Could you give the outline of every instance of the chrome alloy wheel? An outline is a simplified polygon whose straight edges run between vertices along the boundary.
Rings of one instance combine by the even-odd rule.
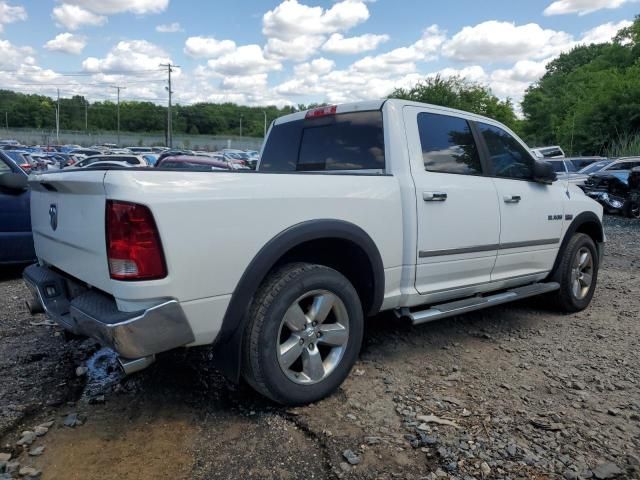
[[[313,290],[301,296],[288,308],[280,325],[277,348],[279,365],[287,377],[295,383],[308,385],[320,382],[330,375],[341,361],[347,346],[349,335],[349,318],[346,307],[340,298],[327,290]]]
[[[572,268],[572,293],[576,299],[581,300],[587,296],[593,280],[594,264],[593,256],[590,250],[586,247],[582,247],[578,251],[575,256]]]

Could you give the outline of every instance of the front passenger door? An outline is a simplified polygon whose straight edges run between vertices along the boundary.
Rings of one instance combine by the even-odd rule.
[[[477,126],[483,138],[491,165],[500,207],[500,243],[496,263],[491,275],[492,281],[523,276],[550,271],[553,265],[559,248],[564,218],[563,201],[567,192],[565,182],[557,181],[550,185],[533,182],[533,167],[535,160],[526,147],[507,131],[498,126],[477,122]]]

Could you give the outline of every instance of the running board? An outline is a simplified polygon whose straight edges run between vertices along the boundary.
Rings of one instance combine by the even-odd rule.
[[[395,311],[396,315],[400,318],[407,318],[413,325],[417,325],[486,308],[554,291],[559,289],[560,285],[555,282],[549,282],[547,283],[537,283],[521,287],[510,289],[499,293],[486,296],[478,296],[433,306],[425,310],[411,312],[409,308],[404,307]]]

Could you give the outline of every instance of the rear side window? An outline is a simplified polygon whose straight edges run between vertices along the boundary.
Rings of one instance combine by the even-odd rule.
[[[347,113],[283,123],[273,127],[265,146],[259,171],[317,171],[380,170],[385,168],[383,124],[381,111],[367,111]]]
[[[488,148],[494,171],[495,176],[505,178],[528,180],[533,177],[533,166],[534,160],[530,153],[513,137],[506,131],[498,127],[482,123],[478,123],[478,125]]]
[[[478,151],[469,123],[465,120],[457,117],[428,113],[419,113],[417,120],[424,164],[426,171],[445,173],[476,175],[483,174]]]

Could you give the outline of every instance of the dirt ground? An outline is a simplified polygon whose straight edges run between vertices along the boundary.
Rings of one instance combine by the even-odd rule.
[[[90,341],[69,338],[56,326],[49,325],[43,315],[31,316],[22,303],[27,293],[17,270],[4,271],[0,279],[0,479],[39,477],[45,480],[142,479],[436,479],[532,478],[537,479],[640,478],[640,223],[610,216],[606,221],[607,253],[592,307],[571,317],[555,313],[539,298],[417,327],[401,324],[390,314],[371,319],[361,356],[348,380],[334,396],[311,406],[286,410],[262,399],[245,386],[233,386],[208,366],[208,349],[167,354],[148,370],[122,380],[111,355]]]

